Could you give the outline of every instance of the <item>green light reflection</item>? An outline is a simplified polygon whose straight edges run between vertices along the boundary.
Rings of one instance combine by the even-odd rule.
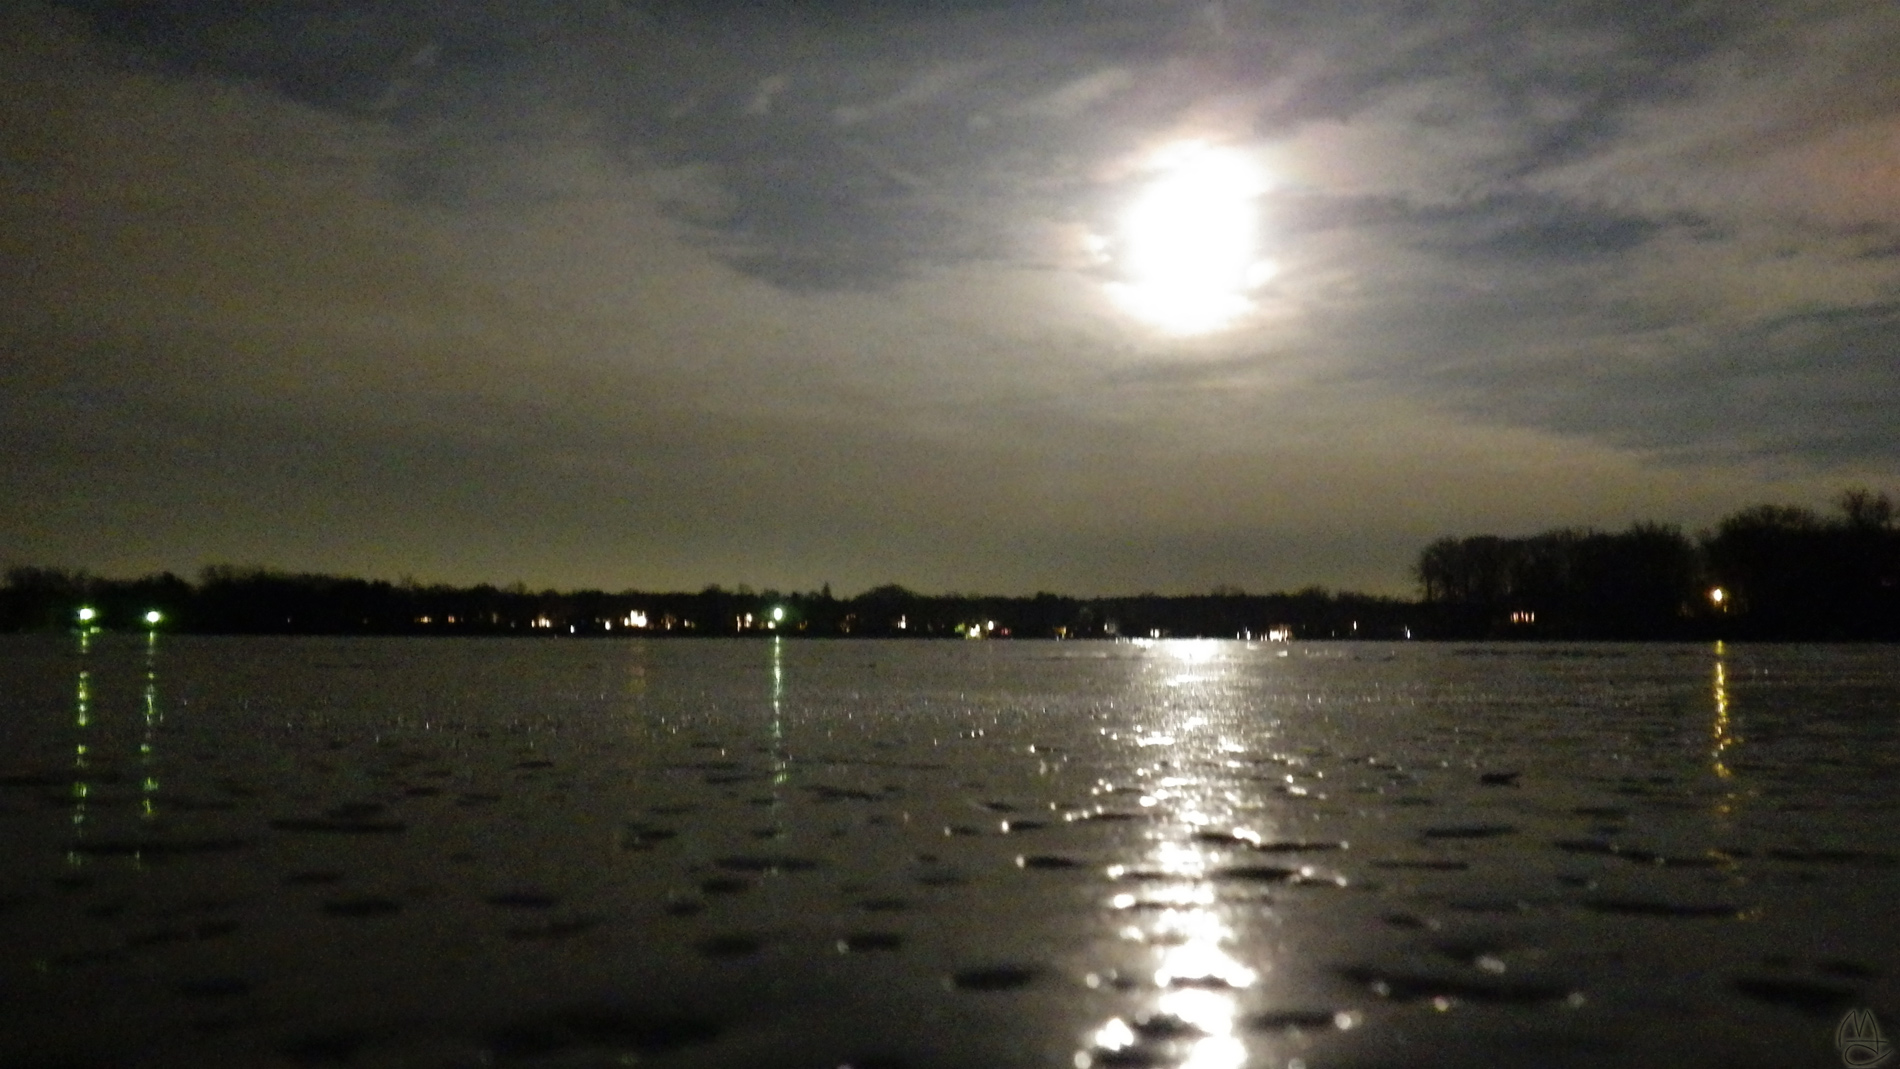
[[[74,727],[75,733],[72,794],[73,806],[70,819],[76,838],[83,836],[89,815],[87,799],[90,793],[90,769],[89,744],[92,697],[92,674],[89,666],[90,636],[88,629],[82,627],[78,635],[78,654],[81,662],[77,672],[74,703]],[[67,852],[66,859],[69,865],[80,866],[85,858],[75,848]]]
[[[775,810],[778,802],[776,788],[782,787],[789,779],[789,762],[784,746],[784,732],[782,714],[782,706],[784,687],[783,658],[783,636],[774,636],[772,643],[772,716],[771,721],[772,749],[774,766],[773,781],[775,792]]]
[[[141,817],[149,821],[157,816],[157,797],[160,785],[157,776],[156,740],[158,728],[162,720],[158,696],[157,650],[157,631],[148,631],[145,655],[145,679],[142,693],[143,731],[140,746],[140,761],[143,773],[141,780]]]

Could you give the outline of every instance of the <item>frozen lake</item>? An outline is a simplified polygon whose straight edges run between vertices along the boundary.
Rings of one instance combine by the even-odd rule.
[[[621,1066],[872,1067],[1841,1066],[1835,1027],[1849,1009],[1868,1009],[1900,1041],[1900,651],[1890,647],[773,641],[616,641],[157,637],[0,637],[0,1061],[9,1066]]]

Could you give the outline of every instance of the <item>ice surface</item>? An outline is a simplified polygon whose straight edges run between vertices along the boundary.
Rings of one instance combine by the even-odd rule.
[[[1,1062],[9,1066],[929,1066],[1836,1065],[1835,1022],[1859,1006],[1899,1029],[1900,651],[1885,647],[1493,646],[1338,644],[157,638],[0,638]]]

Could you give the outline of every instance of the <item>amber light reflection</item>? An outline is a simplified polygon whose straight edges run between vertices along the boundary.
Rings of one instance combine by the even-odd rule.
[[[1719,778],[1729,779],[1733,774],[1724,761],[1725,751],[1741,740],[1733,734],[1730,716],[1730,702],[1724,657],[1725,651],[1724,644],[1718,641],[1715,646],[1716,659],[1714,665],[1713,691],[1714,719],[1712,727],[1712,744],[1711,759],[1712,769]]]
[[[1726,664],[1728,652],[1723,642],[1717,641],[1714,646],[1712,693],[1713,718],[1711,728],[1710,768],[1716,778],[1727,781],[1723,795],[1714,803],[1713,810],[1717,818],[1728,818],[1734,815],[1738,805],[1747,794],[1728,763],[1729,751],[1744,741],[1736,732],[1732,716],[1732,703]]]
[[[1112,866],[1108,875],[1119,880],[1138,870],[1146,876],[1133,890],[1114,893],[1109,902],[1119,938],[1148,948],[1150,968],[1136,988],[1153,992],[1142,1011],[1109,1019],[1092,1031],[1073,1059],[1078,1069],[1119,1064],[1174,1065],[1186,1069],[1238,1069],[1248,1063],[1248,1049],[1239,1032],[1241,994],[1256,984],[1259,971],[1234,955],[1238,936],[1230,922],[1232,905],[1221,902],[1212,878],[1220,857],[1195,837],[1204,830],[1232,831],[1243,798],[1235,788],[1204,770],[1225,767],[1244,747],[1224,734],[1220,716],[1209,717],[1229,690],[1234,645],[1211,641],[1148,642],[1150,691],[1142,702],[1157,711],[1157,718],[1124,737],[1145,760],[1136,771],[1142,782],[1141,806],[1158,811],[1144,855],[1132,864]]]

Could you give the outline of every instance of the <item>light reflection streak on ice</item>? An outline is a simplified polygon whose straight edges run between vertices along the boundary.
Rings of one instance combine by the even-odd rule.
[[[72,787],[73,808],[70,819],[74,829],[75,841],[84,834],[84,826],[88,817],[87,801],[90,791],[88,728],[91,724],[92,676],[89,666],[90,634],[83,627],[79,633],[80,667],[77,674],[74,720],[76,735],[73,768],[74,781]],[[70,865],[80,865],[83,856],[74,848],[68,852],[67,860]]]
[[[143,706],[143,733],[140,746],[141,784],[141,817],[147,820],[157,819],[157,800],[160,784],[157,778],[156,755],[156,729],[162,718],[159,712],[157,661],[157,629],[148,630],[145,659],[146,677],[142,694]]]
[[[1718,642],[1716,646],[1716,660],[1714,666],[1713,697],[1715,714],[1712,727],[1713,747],[1711,754],[1712,769],[1719,778],[1729,779],[1733,774],[1723,760],[1724,751],[1737,741],[1732,734],[1729,707],[1729,697],[1723,655],[1725,651],[1722,643]]]
[[[1726,752],[1744,740],[1734,732],[1731,716],[1731,704],[1726,669],[1726,648],[1724,643],[1718,640],[1714,647],[1715,658],[1712,688],[1712,699],[1714,711],[1710,757],[1712,771],[1720,780],[1729,781],[1730,788],[1712,808],[1716,817],[1727,817],[1733,814],[1737,802],[1743,795],[1726,760]]]
[[[1130,1018],[1114,1016],[1088,1034],[1074,1061],[1080,1069],[1138,1059],[1143,1064],[1170,1064],[1183,1069],[1239,1069],[1248,1062],[1248,1048],[1238,1033],[1240,992],[1255,985],[1259,973],[1231,953],[1236,938],[1210,876],[1217,859],[1211,850],[1187,836],[1227,819],[1237,798],[1221,784],[1184,772],[1201,766],[1195,759],[1239,750],[1202,712],[1212,696],[1202,690],[1221,679],[1220,642],[1159,642],[1160,651],[1195,668],[1192,673],[1177,673],[1174,665],[1157,666],[1167,689],[1149,699],[1178,716],[1174,723],[1139,729],[1133,741],[1140,750],[1163,744],[1186,760],[1176,759],[1168,776],[1156,778],[1141,805],[1172,805],[1138,867],[1167,878],[1144,883],[1138,890],[1115,893],[1110,899],[1120,937],[1147,945],[1152,951],[1152,1002]],[[1111,876],[1127,871],[1125,866],[1114,867]]]
[[[771,791],[773,820],[772,826],[775,837],[786,834],[783,792],[790,779],[788,754],[783,723],[784,672],[783,667],[783,635],[773,635],[771,642],[771,697],[770,746],[772,766]]]

